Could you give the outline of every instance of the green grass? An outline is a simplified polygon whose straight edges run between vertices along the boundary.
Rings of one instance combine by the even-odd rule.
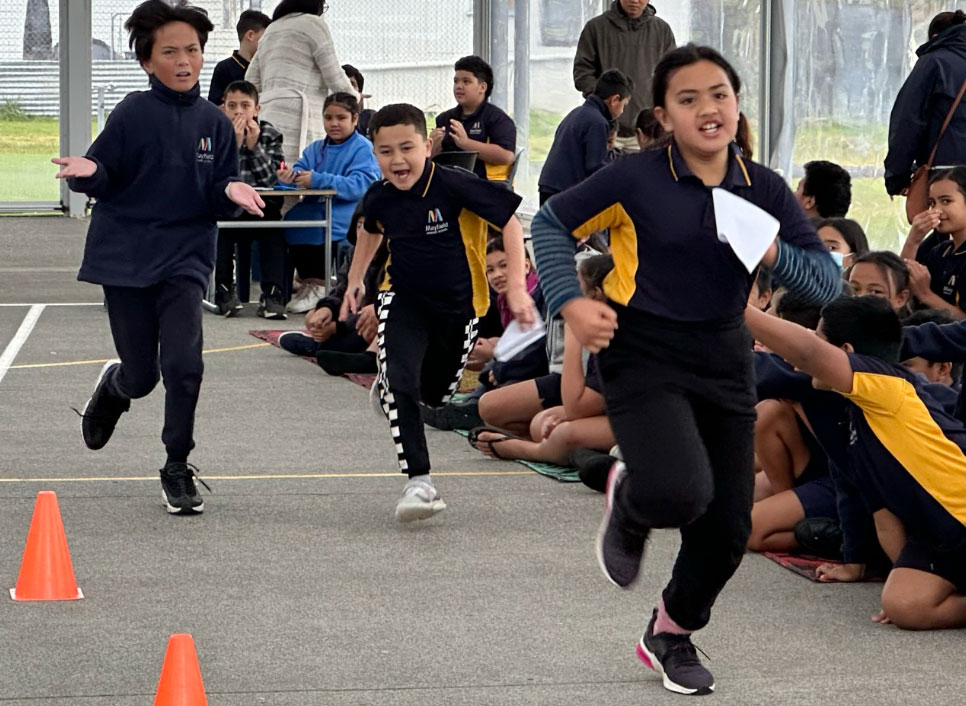
[[[50,163],[50,159],[59,155],[59,122],[56,118],[34,117],[24,120],[0,120],[0,201],[57,201],[60,197],[59,185],[54,177],[57,168]],[[92,135],[96,129],[96,122],[92,121]]]

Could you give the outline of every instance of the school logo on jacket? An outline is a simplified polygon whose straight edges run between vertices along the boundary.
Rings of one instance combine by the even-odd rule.
[[[448,228],[448,224],[444,219],[439,207],[428,211],[428,219],[426,227],[426,234],[431,235],[446,231]]]
[[[197,150],[196,158],[197,162],[212,163],[214,160],[212,141],[212,137],[203,137],[199,139]]]

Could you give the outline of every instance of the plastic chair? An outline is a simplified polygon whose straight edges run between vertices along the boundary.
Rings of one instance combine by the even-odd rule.
[[[507,179],[502,181],[508,189],[512,191],[516,174],[521,161],[522,156],[526,150],[526,148],[519,148],[514,155],[514,160],[511,166]]]
[[[479,153],[476,151],[449,151],[447,152],[441,152],[432,158],[434,162],[443,166],[458,167],[473,172]]]

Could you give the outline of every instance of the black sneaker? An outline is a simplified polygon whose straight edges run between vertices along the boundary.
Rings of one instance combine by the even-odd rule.
[[[795,525],[794,536],[802,553],[824,558],[838,560],[842,560],[842,552],[843,534],[839,523],[836,519],[825,517],[809,517],[801,520]]]
[[[338,376],[349,373],[360,374],[376,374],[378,370],[377,358],[375,352],[367,351],[359,353],[350,353],[337,351],[319,350],[315,355],[318,364],[329,375]]]
[[[662,675],[664,688],[673,692],[688,695],[708,695],[714,691],[714,677],[701,663],[697,655],[697,649],[692,643],[689,635],[679,635],[668,633],[653,634],[653,629],[657,614],[655,609],[645,632],[638,644],[636,650],[638,657],[644,664]]]
[[[606,492],[607,479],[611,468],[618,459],[606,453],[591,449],[580,448],[571,452],[569,456],[569,463],[577,469],[580,480],[588,487],[601,493]]]
[[[264,292],[261,296],[257,311],[257,315],[263,318],[271,320],[287,320],[287,315],[285,309],[285,303],[278,288],[273,286],[268,292]]]
[[[179,462],[168,462],[160,472],[162,491],[162,497],[168,514],[201,514],[204,509],[204,503],[197,490],[193,479],[195,478],[210,492],[210,488],[197,474],[197,468],[191,464]]]
[[[597,537],[596,551],[599,565],[606,578],[618,587],[627,588],[635,581],[638,575],[648,534],[647,532],[631,531],[620,526],[613,514],[613,507],[616,490],[626,475],[626,468],[623,462],[613,463],[607,484],[605,511]]]
[[[238,297],[234,286],[230,287],[221,283],[216,289],[215,302],[219,314],[227,318],[234,317],[244,308]]]
[[[287,331],[279,336],[278,340],[278,344],[282,349],[295,355],[313,358],[318,351],[320,344],[310,335],[302,331]]]
[[[433,427],[442,430],[452,430],[457,429],[466,430],[485,425],[479,414],[478,407],[478,399],[473,399],[464,403],[448,403],[438,407],[432,408],[427,405],[424,407],[433,411],[423,414],[423,421]]]
[[[111,360],[104,365],[99,376],[92,395],[80,412],[83,438],[88,448],[92,450],[99,450],[107,444],[113,433],[120,416],[130,409],[130,400],[117,397],[109,394],[106,388],[107,376],[120,366],[120,360]]]

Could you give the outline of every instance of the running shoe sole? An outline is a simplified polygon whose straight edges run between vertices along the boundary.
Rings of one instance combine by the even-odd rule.
[[[192,508],[180,508],[170,504],[166,493],[162,488],[162,500],[166,510],[169,514],[176,515],[191,515],[204,513],[204,502],[197,506]]]
[[[665,672],[658,658],[646,647],[643,636],[637,644],[636,651],[637,656],[642,663],[662,676],[663,684],[664,688],[672,692],[687,695],[708,695],[714,692],[714,683],[710,687],[699,689],[692,689],[679,685],[671,680]]]
[[[395,515],[396,520],[402,522],[409,522],[427,519],[445,510],[447,506],[443,500],[438,498],[432,501],[427,503],[411,497],[404,497],[399,500],[396,506]]]

